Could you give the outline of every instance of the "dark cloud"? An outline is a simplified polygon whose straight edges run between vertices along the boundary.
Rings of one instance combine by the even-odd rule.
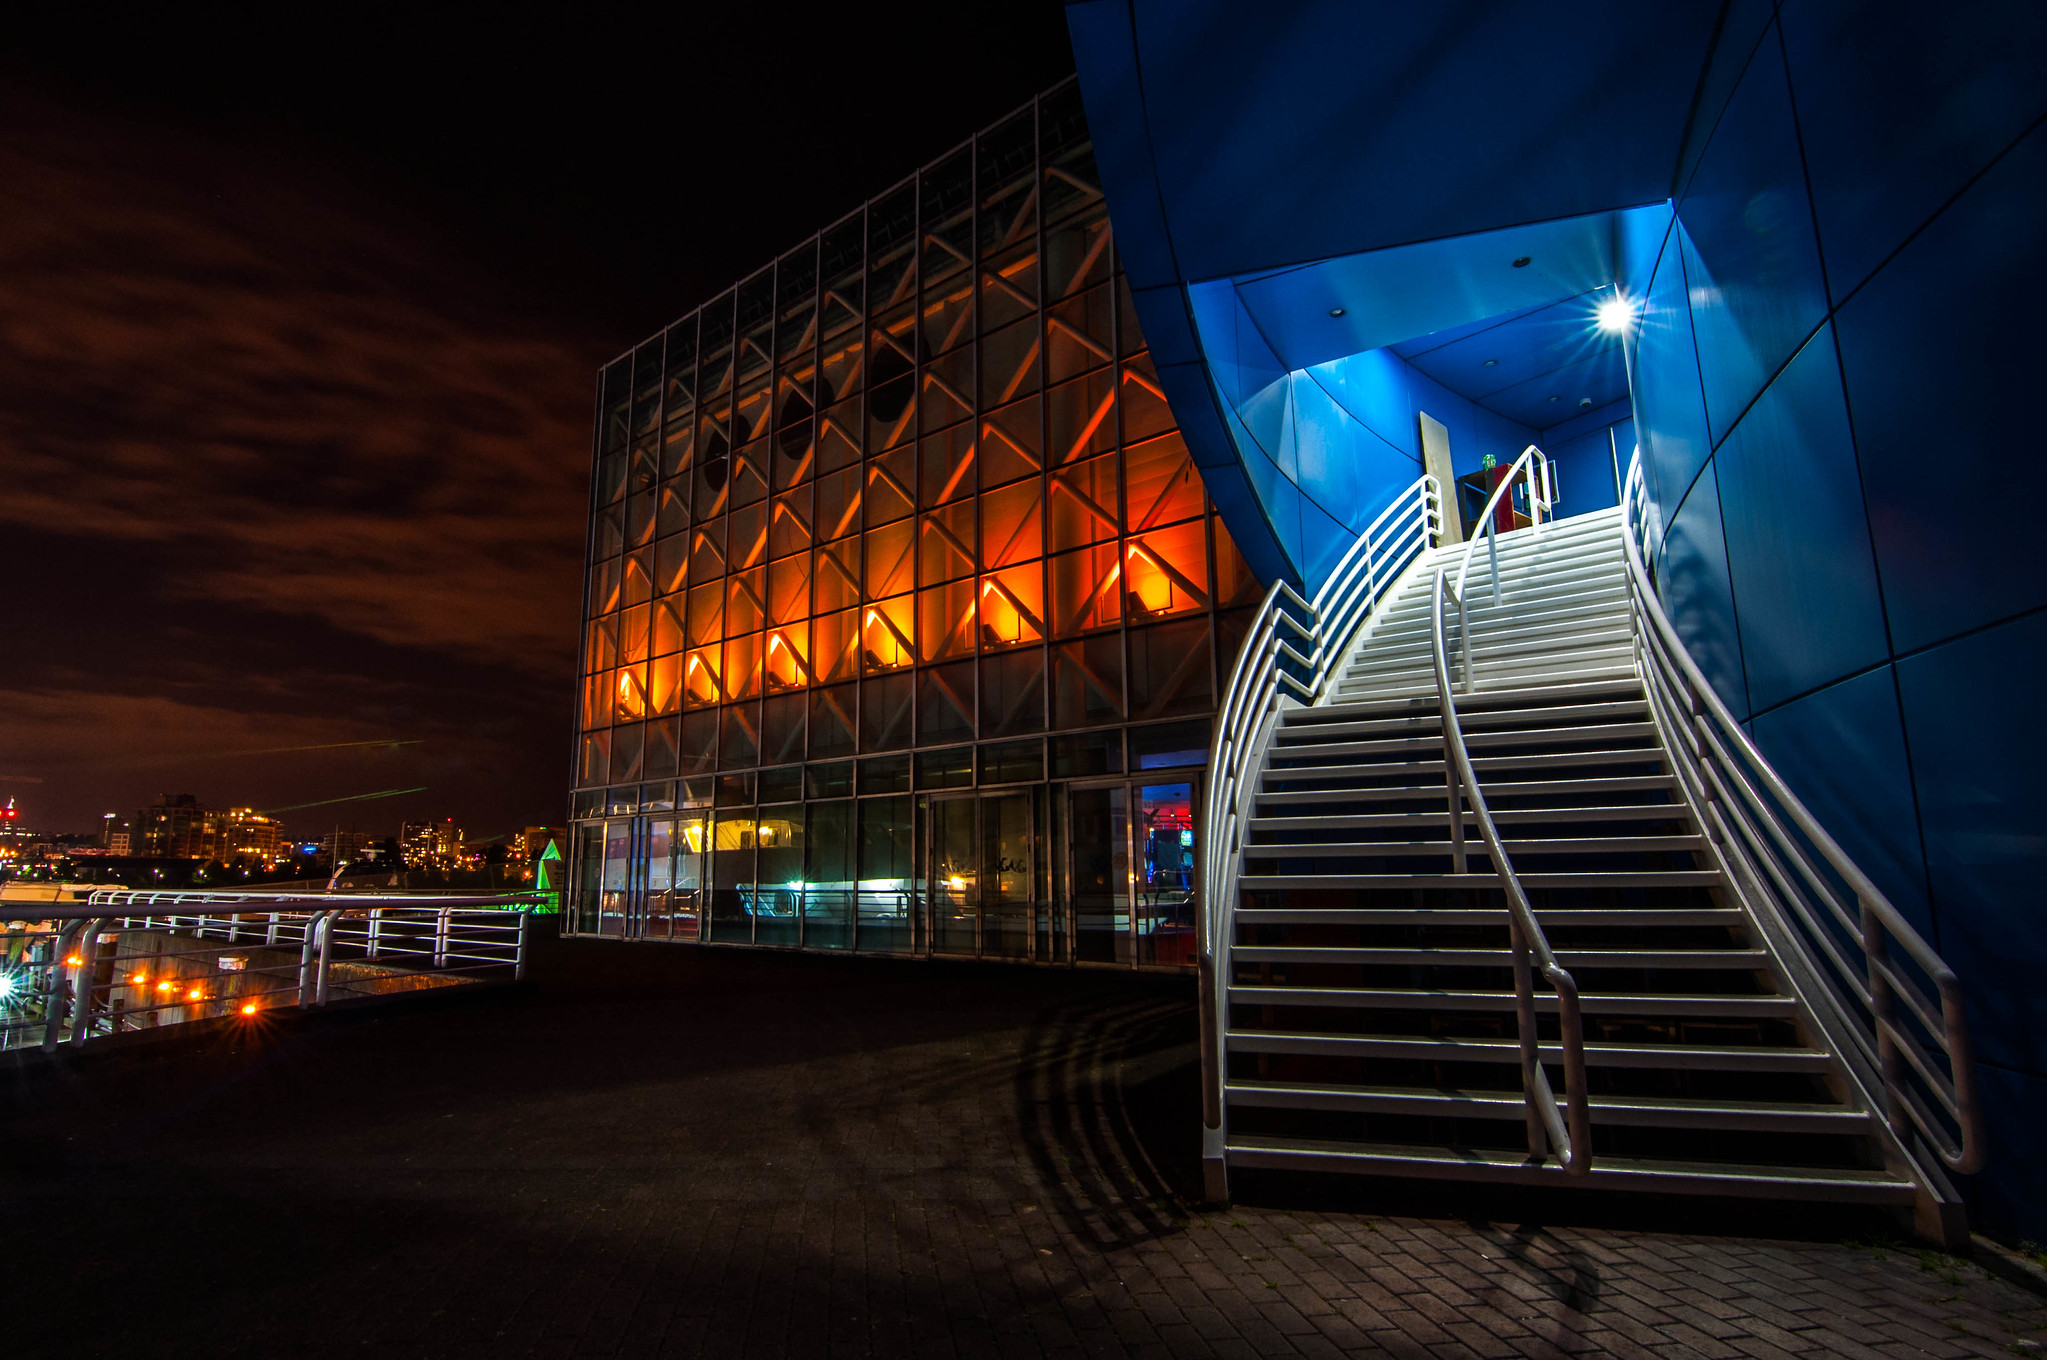
[[[0,553],[14,596],[12,640],[0,657],[0,771],[45,779],[31,800],[36,821],[79,827],[175,782],[214,799],[277,804],[351,792],[358,777],[435,785],[409,809],[364,807],[363,820],[446,807],[492,827],[559,815],[579,583],[590,372],[604,348],[497,301],[449,242],[401,212],[364,213],[315,177],[170,134],[17,97],[1,109],[0,263]],[[214,752],[385,738],[421,738],[421,745],[388,752],[221,761]]]
[[[0,731],[0,787],[44,826],[78,830],[167,790],[280,807],[382,788],[429,785],[408,799],[324,809],[371,830],[410,815],[454,815],[480,832],[562,817],[567,786],[592,381],[600,363],[1071,70],[1058,0],[980,10],[921,0],[886,9],[695,8],[621,19],[566,9],[492,15],[351,8],[264,17],[169,10],[122,16],[48,5],[0,23]],[[247,752],[393,739],[418,743],[254,756]]]

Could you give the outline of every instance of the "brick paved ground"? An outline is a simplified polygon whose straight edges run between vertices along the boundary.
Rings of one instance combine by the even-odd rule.
[[[0,1088],[0,1356],[1114,1356],[1987,1355],[2047,1339],[2047,1300],[1944,1258],[1826,1240],[1883,1226],[1803,1215],[1701,1219],[1705,1206],[1585,1206],[1351,1189],[1345,1211],[1308,1211],[1298,1182],[1240,1183],[1236,1208],[1208,1214],[1184,1207],[1195,1172],[1192,995],[1181,981],[562,944],[546,953],[539,994],[278,1030],[242,1047],[92,1060],[10,1074]]]

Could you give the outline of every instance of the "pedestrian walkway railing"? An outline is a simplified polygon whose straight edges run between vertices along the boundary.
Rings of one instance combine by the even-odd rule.
[[[252,1019],[270,1011],[478,982],[517,980],[524,976],[529,922],[538,904],[533,894],[447,896],[102,890],[81,902],[0,904],[0,1048],[78,1044],[100,1036],[225,1017]]]

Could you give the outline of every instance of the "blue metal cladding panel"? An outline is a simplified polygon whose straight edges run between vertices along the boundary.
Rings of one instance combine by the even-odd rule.
[[[1623,448],[1632,448],[1632,430],[1610,427],[1582,433],[1563,441],[1540,441],[1556,472],[1559,517],[1570,517],[1612,507],[1620,503],[1614,469],[1613,447],[1624,438]],[[1609,428],[1614,429],[1614,438],[1610,441]],[[1625,453],[1621,462],[1624,476]]]
[[[1796,96],[1801,137],[1830,285],[1837,302],[1850,294],[1916,229],[2047,110],[2047,8],[2033,0],[1978,0],[1900,17],[1890,5],[1839,0],[1803,0],[1784,9],[1780,23]]]
[[[1319,388],[1354,420],[1411,459],[1419,460],[1418,433],[1409,381],[1410,368],[1395,355],[1380,349],[1311,367],[1305,371]]]
[[[1634,382],[1638,437],[1643,447],[1644,469],[1652,495],[1661,507],[1675,507],[1684,497],[1711,451],[1701,390],[1697,355],[1677,231],[1673,231],[1663,250],[1638,320]]]
[[[1904,653],[2047,602],[2047,572],[2041,572],[2037,534],[2009,527],[2030,518],[2032,507],[2016,497],[2036,462],[2041,423],[2037,395],[2047,364],[2040,319],[2047,307],[2047,128],[2041,128],[2006,156],[1886,265],[1840,310],[1836,323],[1895,648]]]
[[[1832,333],[1823,327],[1758,399],[1715,455],[1732,584],[1738,601],[1750,700],[1758,711],[1888,659],[1888,640]]]
[[[1979,1083],[1986,1111],[1987,1137],[1992,1163],[1984,1180],[1994,1180],[1996,1193],[1972,1195],[1972,1228],[2005,1241],[2035,1240],[2047,1218],[2047,1159],[2034,1154],[2040,1143],[2040,1112],[2047,1111],[2047,1077],[1984,1064],[1979,1066]]]
[[[1749,713],[1734,599],[1730,585],[1718,492],[1710,460],[1680,507],[1669,519],[1659,565],[1658,591],[1684,644],[1697,665],[1738,719],[1746,719]]]
[[[1705,64],[1695,99],[1694,111],[1679,154],[1675,185],[1680,193],[1688,182],[1740,78],[1767,33],[1775,41],[1770,22],[1775,12],[1775,0],[1733,0],[1724,8],[1710,56]]]
[[[2041,866],[2047,862],[2047,798],[2039,774],[2047,765],[2047,735],[2041,723],[2039,677],[2047,667],[2047,614],[2036,613],[1902,659],[1896,665],[1924,832],[1930,884],[1938,906],[1941,952],[1972,992],[1979,1052],[1986,1061],[2047,1073],[2047,988],[2038,983],[2047,965],[2047,911],[2042,911]]]
[[[1751,730],[1758,746],[1847,853],[1929,941],[1938,939],[1927,894],[1925,865],[1912,779],[1893,670],[1885,664],[1754,717]]]
[[[1500,5],[1471,0],[1425,5],[1360,4],[1330,0],[1250,7],[1224,0],[1142,0],[1134,5],[1134,37],[1102,31],[1137,49],[1162,193],[1183,278],[1212,278],[1384,246],[1661,200],[1669,193],[1672,160],[1720,6],[1717,0],[1556,0],[1540,5]],[[1074,22],[1075,51],[1085,83],[1095,56],[1097,33]]]
[[[1789,91],[1778,45],[1767,40],[1757,51],[1719,122],[1677,211],[1685,230],[1685,263],[1709,421],[1716,445],[1765,383],[1827,316],[1828,304],[1799,155]]]

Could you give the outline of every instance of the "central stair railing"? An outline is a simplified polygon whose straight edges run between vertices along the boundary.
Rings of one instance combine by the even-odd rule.
[[[1531,444],[1498,482],[1465,549],[1454,586],[1447,585],[1448,564],[1437,567],[1432,584],[1431,637],[1444,749],[1452,868],[1457,875],[1468,873],[1464,807],[1468,804],[1507,905],[1528,1146],[1536,1159],[1553,1154],[1566,1173],[1579,1177],[1591,1172],[1590,1120],[1580,1000],[1575,978],[1559,965],[1510,860],[1472,766],[1456,711],[1445,637],[1445,595],[1457,600],[1464,693],[1476,689],[1466,583],[1480,541],[1488,544],[1493,604],[1502,604],[1496,525],[1497,504],[1519,483],[1528,485],[1531,526],[1537,534],[1554,500],[1547,457]],[[1556,994],[1566,1096],[1561,1110],[1542,1061],[1533,979],[1538,970]]]
[[[1498,481],[1475,526],[1473,536],[1467,543],[1451,594],[1458,607],[1461,660],[1461,692],[1473,693],[1476,683],[1469,616],[1467,582],[1476,550],[1482,541],[1488,547],[1492,603],[1497,607],[1503,603],[1499,568],[1497,519],[1499,503],[1518,486],[1527,486],[1531,527],[1539,535],[1545,518],[1549,517],[1555,500],[1550,464],[1545,454],[1536,445],[1529,445]]]
[[[1393,498],[1343,556],[1310,601],[1282,580],[1271,585],[1241,644],[1216,717],[1204,796],[1198,967],[1202,1061],[1205,1189],[1212,1200],[1226,1199],[1223,1090],[1226,1016],[1222,993],[1231,977],[1229,958],[1245,821],[1262,773],[1265,752],[1284,706],[1317,704],[1341,670],[1353,638],[1392,584],[1442,535],[1442,496],[1435,478],[1425,474]]]
[[[1909,1148],[1915,1131],[1942,1164],[1958,1174],[1981,1169],[1986,1155],[1982,1114],[1961,983],[1955,973],[1840,847],[1771,767],[1690,656],[1662,606],[1644,561],[1644,528],[1650,509],[1638,450],[1630,465],[1623,500],[1625,550],[1639,664],[1653,713],[1675,768],[1731,880],[1787,965],[1802,974],[1799,989],[1869,1097],[1902,1148]]]

